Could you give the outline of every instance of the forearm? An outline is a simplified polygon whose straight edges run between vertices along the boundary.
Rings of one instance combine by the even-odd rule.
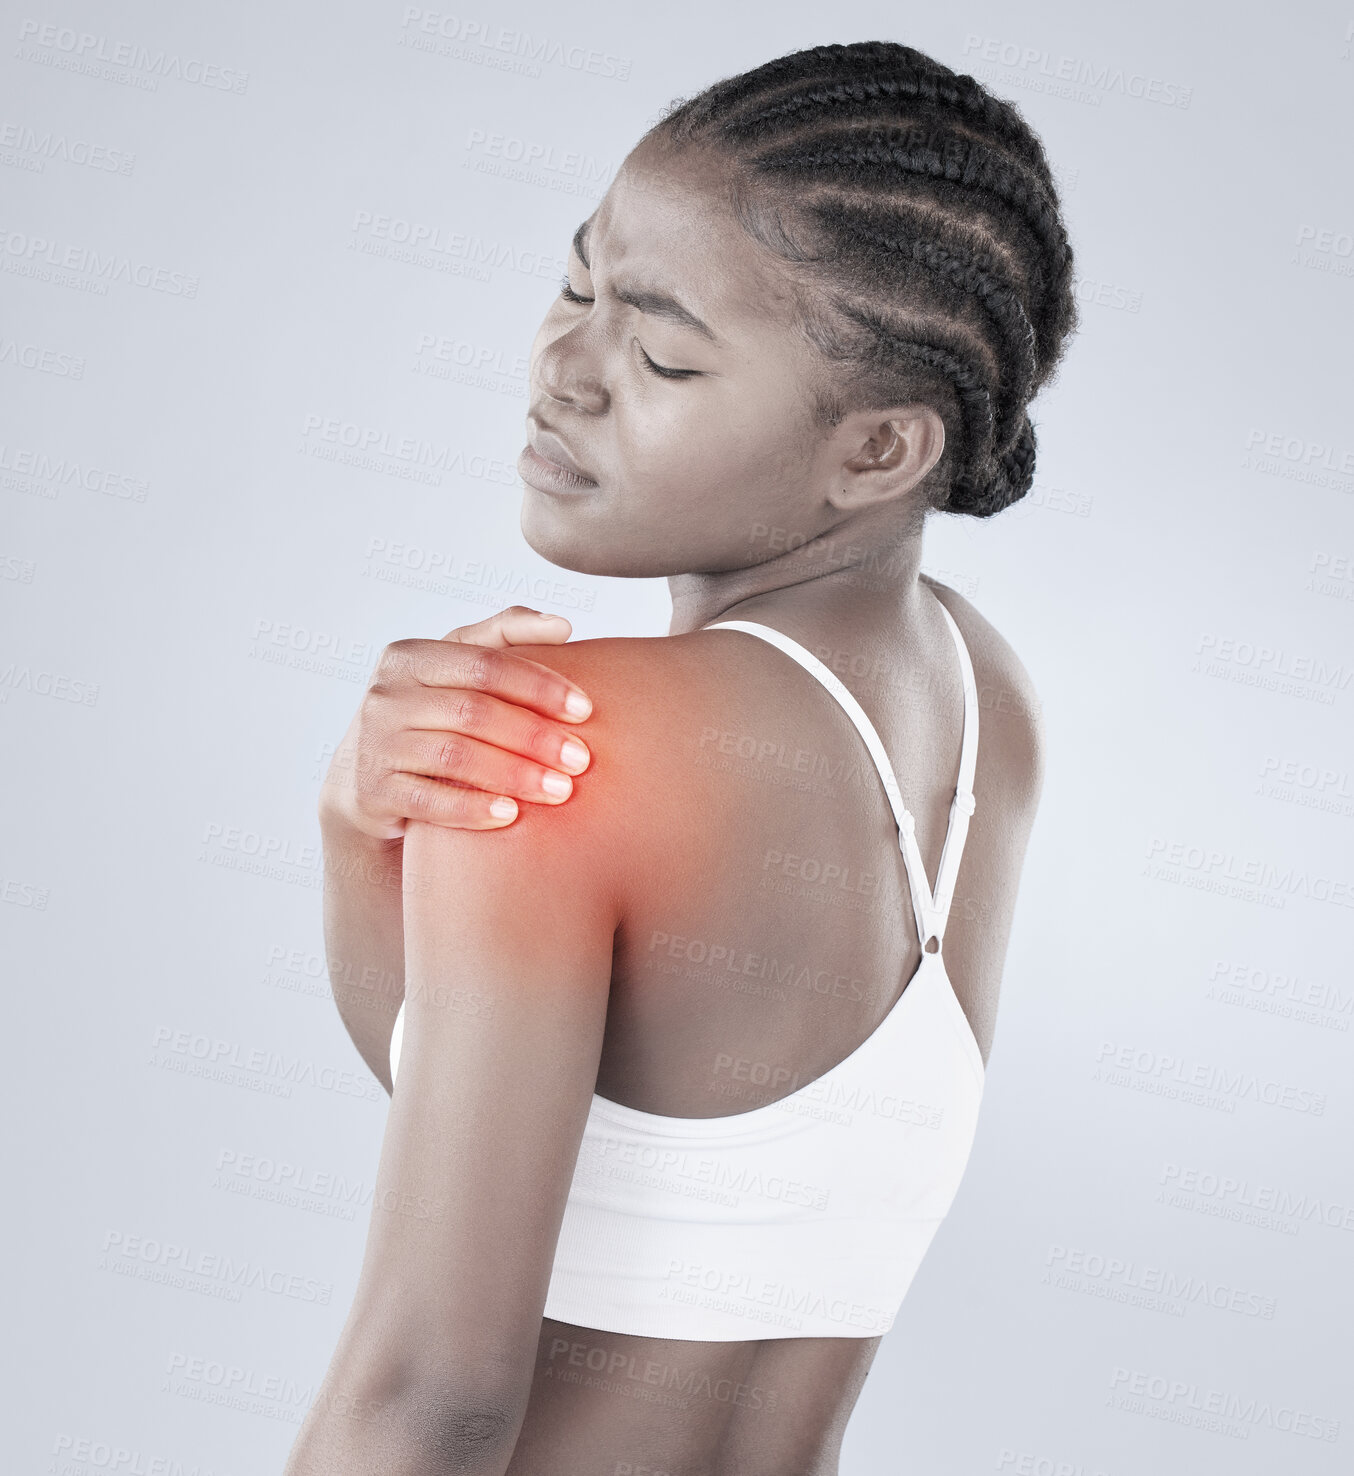
[[[361,834],[335,820],[321,820],[324,855],[324,939],[331,987],[337,1010],[357,1050],[375,1077],[390,1091],[389,1050],[394,1022],[404,996],[404,946],[402,889],[403,840],[381,841]]]

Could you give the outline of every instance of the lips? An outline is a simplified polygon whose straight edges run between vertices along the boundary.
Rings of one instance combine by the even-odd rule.
[[[586,470],[580,466],[559,435],[532,417],[528,423],[528,441],[533,451],[544,460],[552,463],[585,482],[595,483],[596,479]]]

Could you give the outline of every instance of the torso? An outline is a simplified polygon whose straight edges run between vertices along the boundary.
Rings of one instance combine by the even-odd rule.
[[[845,1058],[878,1026],[917,967],[920,951],[894,819],[861,738],[831,694],[783,653],[742,631],[704,631],[625,645],[639,702],[625,716],[628,775],[620,776],[617,824],[628,805],[645,804],[644,831],[662,837],[628,887],[596,1093],[626,1106],[671,1116],[714,1117],[747,1111],[791,1094]],[[828,1476],[879,1338],[787,1338],[721,1343],[655,1339],[604,1332],[544,1319],[532,1395],[508,1476],[581,1476],[630,1470],[668,1476]],[[981,721],[972,819],[944,946],[948,975],[985,1061],[992,1041],[1003,961],[1036,795],[1037,725],[1029,680],[1008,646],[961,596],[937,586],[969,649],[978,683]],[[939,609],[912,629],[874,634],[867,649],[836,654],[804,641],[842,680],[875,722],[913,815],[928,881],[935,882],[957,771],[964,701],[955,649]],[[758,960],[793,965],[798,987],[770,984]],[[776,626],[776,618],[749,609],[745,617]]]

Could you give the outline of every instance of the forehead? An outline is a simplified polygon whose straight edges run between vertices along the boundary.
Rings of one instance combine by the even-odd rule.
[[[606,271],[674,294],[724,338],[778,334],[794,324],[794,298],[786,267],[744,230],[733,211],[728,166],[694,149],[677,151],[643,143],[626,158],[583,235],[589,259]]]

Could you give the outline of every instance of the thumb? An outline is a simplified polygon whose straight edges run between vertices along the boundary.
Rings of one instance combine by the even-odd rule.
[[[514,605],[494,614],[482,621],[450,631],[441,639],[482,646],[502,648],[517,644],[558,644],[566,642],[572,634],[571,624],[565,617],[547,614],[519,605]]]

